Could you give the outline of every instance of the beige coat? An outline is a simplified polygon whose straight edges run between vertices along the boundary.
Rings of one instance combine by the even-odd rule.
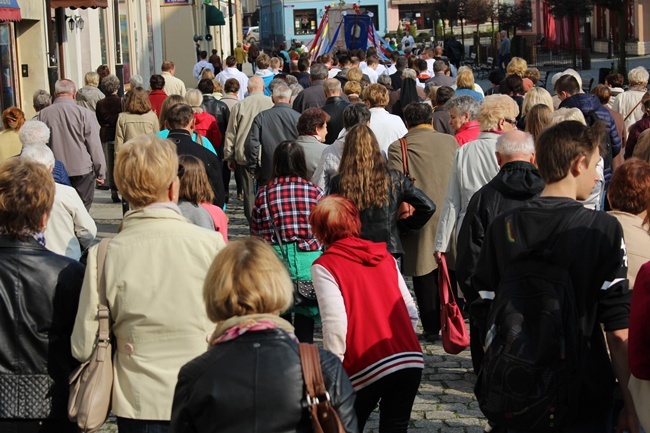
[[[244,151],[244,146],[253,122],[257,114],[274,106],[271,97],[264,95],[263,91],[255,91],[231,109],[230,114],[229,121],[226,133],[224,156],[225,161],[234,161],[241,166],[249,164]]]
[[[159,132],[159,123],[157,115],[152,111],[142,114],[132,114],[127,112],[123,112],[119,114],[116,126],[115,145],[115,152],[117,153],[123,143],[141,134],[155,134]]]
[[[630,290],[634,287],[635,279],[642,265],[650,260],[650,233],[648,233],[648,227],[643,225],[643,219],[638,216],[624,212],[618,211],[607,212],[615,217],[620,223],[623,229],[624,237],[628,260],[628,277]]]
[[[440,209],[445,196],[446,189],[458,144],[453,136],[437,132],[430,128],[421,126],[409,130],[405,137],[407,141],[410,175],[415,179],[415,185],[423,191],[436,205]],[[433,255],[436,232],[439,220],[439,212],[436,212],[422,229],[402,235],[401,238],[404,254],[402,269],[404,275],[413,276],[425,276],[437,268]],[[394,169],[402,171],[402,158],[399,140],[391,144],[388,151],[389,169]]]
[[[171,209],[153,209],[147,208],[128,212],[124,218],[121,230],[109,244],[105,263],[107,298],[113,322],[113,344],[117,351],[114,357],[114,383],[112,399],[112,412],[121,417],[150,420],[170,420],[173,395],[179,370],[185,364],[207,350],[206,338],[215,327],[207,317],[202,294],[204,278],[215,256],[225,245],[221,234],[197,227]],[[97,312],[98,295],[97,286],[97,246],[90,251],[75,324],[71,339],[73,356],[80,361],[86,361],[91,355],[98,329]]]
[[[170,73],[166,71],[165,72],[161,72],[161,74],[165,80],[165,85],[163,89],[167,95],[179,95],[185,97],[186,93],[186,87],[184,82]]]

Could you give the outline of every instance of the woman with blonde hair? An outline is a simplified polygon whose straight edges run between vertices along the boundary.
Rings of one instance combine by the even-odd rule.
[[[227,233],[228,218],[221,208],[212,204],[214,200],[214,193],[211,186],[206,172],[204,163],[193,155],[181,155],[179,158],[179,173],[180,183],[178,204],[182,214],[194,224],[209,230],[214,230],[221,233],[226,243],[228,242]]]
[[[92,71],[85,74],[84,79],[84,86],[77,91],[76,98],[77,104],[89,109],[94,113],[96,110],[96,105],[100,100],[104,99],[105,95],[98,87],[100,82],[100,75],[96,72]]]
[[[361,83],[354,81],[348,81],[345,85],[343,90],[345,94],[349,99],[350,103],[354,103],[361,102],[360,96],[362,91]]]
[[[418,230],[426,224],[435,211],[435,204],[419,189],[415,187],[412,180],[397,170],[388,170],[386,160],[379,148],[375,135],[368,126],[360,124],[353,127],[347,133],[338,173],[330,180],[330,193],[339,194],[350,199],[359,209],[361,217],[361,238],[377,242],[386,242],[388,251],[396,257],[402,256],[403,252],[399,234],[411,230]],[[403,219],[398,219],[398,209],[402,202],[410,204],[414,209],[412,215]]]
[[[222,139],[222,135],[219,129],[216,118],[211,114],[204,110],[202,106],[203,102],[203,95],[201,91],[197,89],[191,89],[187,91],[185,98],[188,104],[194,112],[195,123],[194,128],[195,133],[199,134],[207,138],[213,146],[215,145],[219,146]]]
[[[2,123],[5,129],[0,135],[0,162],[13,156],[20,154],[22,148],[22,144],[19,138],[19,133],[20,129],[25,122],[25,117],[23,111],[16,107],[10,107],[2,112]]]
[[[473,97],[477,102],[483,101],[484,97],[483,95],[476,91],[474,89],[475,82],[473,72],[468,68],[459,71],[456,81],[456,87],[455,96],[464,96],[464,95]]]
[[[180,368],[192,359],[204,353],[206,348],[206,337],[215,329],[204,309],[203,283],[214,257],[226,245],[221,235],[195,226],[182,216],[177,204],[180,186],[178,157],[175,143],[152,135],[140,135],[121,146],[116,156],[115,179],[121,193],[134,209],[124,215],[120,232],[109,242],[104,264],[98,263],[98,247],[91,247],[71,340],[72,354],[79,362],[85,362],[92,354],[98,330],[98,266],[104,265],[105,294],[112,321],[111,331],[116,351],[113,357],[114,381],[111,410],[117,416],[118,432],[125,433],[148,431],[168,432],[173,396]]]
[[[548,106],[552,112],[554,108],[552,96],[550,94],[546,89],[539,87],[534,87],[525,94],[521,107],[521,117],[518,123],[518,127],[521,129],[525,129],[526,125],[526,117],[531,108],[536,105],[541,104]]]
[[[552,108],[545,104],[537,104],[529,109],[525,124],[525,131],[531,134],[535,140],[550,124]]]
[[[292,325],[279,317],[278,312],[286,309],[293,303],[293,286],[289,275],[274,251],[260,239],[253,237],[234,242],[221,251],[210,268],[203,287],[204,308],[209,318],[218,326],[209,337],[209,350],[185,365],[179,373],[172,409],[171,430],[177,433],[190,433],[245,432],[260,429],[270,432],[305,432],[312,431],[305,395],[305,384],[302,378],[300,353]],[[358,429],[354,406],[354,393],[349,379],[337,357],[329,351],[319,349],[320,364],[330,404],[336,410],[346,433],[357,433]]]
[[[186,99],[179,95],[171,95],[166,98],[161,107],[159,115],[159,121],[160,131],[157,135],[162,138],[167,138],[169,135],[169,131],[167,123],[167,119],[169,110],[176,105],[186,103]],[[216,151],[210,141],[203,135],[199,136],[196,132],[192,132],[192,138],[197,144],[202,146],[216,154]]]
[[[526,73],[528,68],[527,61],[520,57],[513,57],[508,64],[506,70],[506,76],[513,74],[517,75],[522,78],[522,84],[524,93],[533,88],[534,84],[532,80],[526,77]]]

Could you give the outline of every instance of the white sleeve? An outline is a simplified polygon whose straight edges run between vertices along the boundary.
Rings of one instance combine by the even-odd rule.
[[[95,222],[86,209],[78,194],[70,194],[70,199],[68,203],[64,203],[73,220],[75,234],[80,243],[83,248],[88,248],[97,235],[97,228]]]
[[[460,191],[460,187],[458,178],[459,148],[455,156],[455,160],[452,166],[447,186],[436,234],[434,250],[445,253],[449,251],[450,242],[456,222],[458,212],[461,208]]]
[[[312,265],[311,270],[312,278],[317,297],[322,323],[323,345],[325,349],[330,351],[343,360],[346,349],[347,325],[347,317],[344,300],[341,292],[334,277],[323,266],[317,265]]]
[[[417,333],[417,325],[419,317],[417,308],[399,268],[396,260],[395,262],[398,278],[398,285],[403,298],[406,305],[409,316],[411,319],[413,328]]]

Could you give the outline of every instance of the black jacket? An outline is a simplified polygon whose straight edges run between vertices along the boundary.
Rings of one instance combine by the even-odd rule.
[[[234,340],[219,344],[184,366],[180,371],[173,402],[170,433],[214,433],[268,432],[283,433],[311,432],[312,428],[307,409],[298,344],[281,329],[245,333]],[[339,359],[330,352],[321,349],[319,352],[324,381],[332,403],[348,433],[356,433],[358,428],[354,408],[355,394]]]
[[[0,237],[0,419],[67,419],[68,377],[78,364],[71,355],[70,338],[74,324],[84,273],[84,266],[76,261],[48,251],[31,238],[12,242],[6,234]]]
[[[488,225],[501,213],[522,206],[531,199],[539,195],[544,188],[545,184],[536,168],[531,164],[523,161],[514,161],[504,165],[495,177],[472,196],[468,208],[458,235],[457,246],[456,272],[458,283],[467,300],[471,302],[478,298],[478,292],[471,287],[470,279],[475,269]]]
[[[227,105],[223,102],[218,100],[213,96],[208,94],[203,94],[203,107],[205,111],[211,114],[215,117],[222,136],[221,143],[213,143],[215,149],[222,152],[223,146],[225,139],[227,126],[229,121],[230,111]]]
[[[393,90],[397,91],[397,90],[401,89],[402,81],[402,70],[397,70],[396,72],[391,75],[390,76],[391,80],[391,84],[393,88]]]
[[[191,155],[196,157],[202,161],[206,169],[206,172],[215,197],[213,203],[219,207],[223,207],[225,196],[225,191],[222,176],[222,162],[219,157],[193,140],[189,132],[185,130],[180,129],[176,130],[171,130],[167,138],[173,141],[177,147],[177,153],[179,156],[186,155]]]
[[[386,242],[388,251],[395,256],[404,255],[399,234],[422,228],[429,220],[436,210],[436,206],[430,198],[414,185],[412,180],[395,170],[390,170],[388,174],[390,178],[389,204],[386,206],[369,208],[359,212],[362,226],[360,237],[375,242]],[[402,202],[408,203],[414,207],[415,211],[411,216],[405,219],[398,219],[398,211]],[[340,194],[340,173],[330,180],[330,194]]]
[[[327,122],[328,132],[325,141],[326,144],[332,144],[337,139],[340,132],[343,128],[343,112],[350,104],[349,102],[345,101],[343,97],[339,96],[332,97],[329,97],[321,108],[324,111],[330,116],[330,120]]]

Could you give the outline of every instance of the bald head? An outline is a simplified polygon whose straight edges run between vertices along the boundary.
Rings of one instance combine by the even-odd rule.
[[[533,163],[535,158],[535,148],[533,136],[525,131],[514,130],[502,134],[497,141],[496,150],[496,154],[498,162],[501,168],[502,166],[509,162],[518,161],[524,161]]]
[[[341,96],[342,90],[341,86],[341,82],[336,78],[326,80],[323,86],[324,93],[327,98],[337,96]]]
[[[251,93],[255,91],[263,91],[264,87],[264,83],[262,78],[258,76],[254,76],[249,79],[248,84],[248,89],[249,93]]]

